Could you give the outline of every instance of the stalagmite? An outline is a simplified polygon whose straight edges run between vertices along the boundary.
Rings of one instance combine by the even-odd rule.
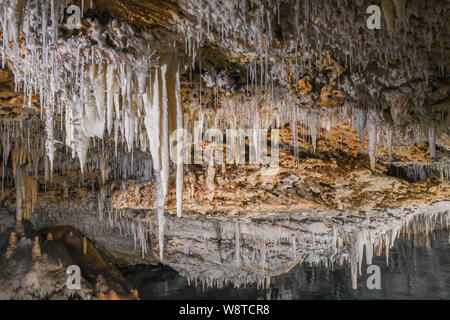
[[[241,260],[241,255],[240,251],[241,247],[240,232],[239,222],[235,222],[234,225],[234,232],[235,250],[235,260],[237,264],[240,264]]]
[[[11,232],[9,240],[8,247],[5,254],[5,258],[8,259],[11,257],[14,251],[17,246],[17,236],[15,232]]]
[[[162,85],[160,89],[162,90],[161,111],[161,174],[163,193],[165,199],[168,191],[169,167],[169,105],[167,87],[167,76],[166,72],[168,67],[165,63],[161,68],[161,80]]]
[[[350,248],[350,255],[351,275],[352,289],[357,289],[357,285],[358,267],[358,255],[356,243],[356,239],[354,237],[349,241],[351,241]]]
[[[32,259],[34,260],[38,260],[41,256],[41,250],[39,242],[39,236],[36,236],[34,240],[34,244],[32,250]]]

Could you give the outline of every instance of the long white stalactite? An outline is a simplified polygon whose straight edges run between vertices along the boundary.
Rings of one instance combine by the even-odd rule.
[[[178,131],[177,142],[178,140],[177,149],[177,153],[176,157],[177,161],[176,174],[176,206],[177,216],[181,218],[182,212],[183,190],[184,168],[183,161],[184,141],[184,137],[182,132],[183,126],[183,116],[181,103],[180,84],[180,71],[178,66],[176,73],[176,92],[176,126]]]
[[[3,42],[2,49],[3,63],[10,59],[18,89],[22,88],[28,96],[39,93],[41,107],[46,118],[47,143],[46,147],[51,169],[53,165],[56,140],[55,133],[57,120],[60,116],[66,120],[66,143],[79,158],[83,170],[90,138],[104,138],[105,134],[114,135],[117,150],[122,137],[130,153],[136,148],[146,149],[156,144],[147,143],[142,127],[148,128],[145,118],[139,116],[145,106],[144,94],[149,97],[153,90],[150,78],[156,68],[165,68],[156,52],[159,45],[151,33],[142,32],[139,36],[126,24],[113,21],[104,27],[95,20],[90,21],[89,36],[80,36],[65,38],[59,37],[59,27],[64,24],[64,11],[69,1],[36,0],[32,1],[4,0],[2,4],[1,24],[3,31]],[[330,119],[328,130],[339,120],[344,120],[347,107],[339,108],[337,112],[322,110],[296,110],[295,100],[284,92],[274,92],[273,80],[288,78],[291,69],[290,65],[280,64],[267,67],[267,52],[261,51],[261,64],[250,65],[250,84],[253,88],[253,96],[246,101],[229,99],[222,101],[223,110],[217,110],[217,114],[208,114],[210,110],[203,109],[201,104],[196,106],[200,109],[199,121],[201,129],[214,123],[220,117],[222,128],[245,128],[256,121],[264,127],[280,127],[287,122],[304,125],[310,133],[314,151],[324,117]],[[212,36],[212,32],[202,33],[201,25],[205,18],[210,25],[209,19],[230,19],[234,16],[224,12],[219,15],[206,3],[200,1],[205,9],[196,31],[189,29],[185,40],[194,65],[202,37]],[[260,31],[265,28],[265,13],[261,5],[259,24],[251,33],[251,38],[261,47]],[[228,41],[226,35],[247,29],[245,23],[238,28],[233,24],[224,25],[223,41]],[[364,141],[366,112],[363,108],[356,124]],[[182,166],[177,166],[177,186],[182,185]],[[179,128],[183,126],[180,106],[180,115],[176,117],[176,127],[171,129]],[[243,14],[240,4],[235,2],[233,9],[239,15]],[[249,115],[247,107],[259,105],[260,101],[264,102]],[[181,214],[180,193],[177,202],[177,213]],[[401,131],[391,127],[393,138]],[[137,54],[125,53],[130,45]],[[108,46],[107,39],[113,42],[118,48]],[[19,43],[19,35],[24,35],[24,43]],[[162,173],[165,178],[167,170],[161,166]],[[171,72],[180,77],[178,69]],[[298,134],[296,128],[291,128],[294,134]],[[179,25],[183,30],[189,25]],[[155,43],[155,51],[149,47]],[[163,102],[165,89],[160,98]],[[217,84],[223,81],[216,77]],[[124,43],[125,38],[133,41]],[[175,91],[179,93],[179,83]],[[172,95],[171,88],[166,93]],[[147,131],[148,139],[153,139]],[[193,1],[192,10],[196,7]],[[176,101],[182,102],[179,96]]]
[[[72,155],[79,158],[81,170],[84,174],[89,149],[93,138],[105,139],[107,135],[114,135],[116,155],[121,136],[130,154],[138,147],[146,152],[149,145],[158,187],[157,204],[161,261],[163,259],[164,227],[164,213],[169,181],[170,155],[169,151],[170,131],[184,126],[181,105],[179,66],[175,54],[158,57],[149,49],[152,42],[152,34],[143,33],[133,44],[138,55],[114,51],[106,45],[106,37],[113,39],[123,33],[128,33],[127,37],[133,37],[128,26],[115,21],[106,27],[100,26],[97,21],[92,21],[91,36],[97,44],[84,37],[59,38],[59,25],[63,23],[64,11],[70,1],[41,0],[29,1],[7,0],[2,3],[2,13],[1,18],[3,33],[2,55],[4,64],[9,58],[15,77],[16,89],[22,88],[27,95],[39,94],[42,113],[45,118],[46,143],[45,147],[49,162],[49,173],[53,172],[57,140],[56,135],[58,117],[64,118],[65,144],[72,149]],[[177,166],[177,187],[183,189],[183,164]],[[182,190],[178,190],[177,215],[181,216],[182,200]],[[19,35],[23,29],[24,43],[19,44]],[[177,156],[183,149],[177,148]]]

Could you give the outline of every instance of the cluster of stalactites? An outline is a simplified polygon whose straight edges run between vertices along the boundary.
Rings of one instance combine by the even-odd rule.
[[[105,138],[106,134],[114,136],[116,143],[116,152],[119,136],[131,152],[135,146],[145,151],[148,145],[144,122],[140,120],[145,113],[143,96],[152,85],[150,75],[156,67],[149,48],[148,35],[134,41],[138,57],[113,51],[105,44],[108,34],[115,34],[119,38],[121,33],[116,30],[122,28],[124,32],[129,31],[127,27],[114,22],[104,28],[92,20],[92,37],[94,41],[85,36],[75,37],[68,39],[58,39],[59,28],[63,21],[66,2],[50,0],[36,1],[23,1],[9,0],[2,3],[0,17],[3,33],[3,43],[2,50],[3,64],[9,59],[14,74],[16,90],[23,90],[25,96],[31,98],[24,100],[31,103],[33,95],[40,95],[41,116],[45,119],[46,143],[46,152],[50,162],[50,168],[53,169],[57,140],[54,132],[59,128],[66,133],[65,144],[72,148],[73,154],[79,157],[82,171],[84,169],[89,141],[91,137]],[[19,42],[19,37],[23,37],[23,41]]]
[[[350,232],[339,232],[339,236],[336,239],[343,239],[349,254],[348,259],[351,268],[352,288],[357,289],[357,277],[362,275],[363,256],[366,256],[366,265],[371,265],[374,255],[380,256],[384,248],[386,260],[386,265],[389,265],[389,256],[390,250],[393,246],[395,241],[400,235],[404,234],[408,235],[420,233],[425,233],[427,237],[432,231],[440,229],[448,229],[450,220],[449,211],[443,208],[438,205],[437,208],[431,208],[424,212],[420,212],[409,216],[404,220],[392,221],[392,225],[384,231],[377,228],[368,228],[354,229]],[[449,206],[446,202],[443,206]],[[337,244],[336,240],[332,241]],[[337,245],[335,249],[339,249]]]
[[[106,29],[123,28],[124,33],[129,31],[128,26],[122,26],[114,22],[104,28],[93,22],[91,31],[95,41],[83,36],[58,41],[59,29],[67,3],[53,0],[33,1],[8,0],[1,3],[1,23],[3,31],[2,57],[5,64],[6,57],[11,61],[17,90],[22,90],[27,98],[39,94],[41,110],[41,114],[45,120],[46,141],[45,148],[51,171],[53,171],[57,141],[55,133],[58,127],[66,134],[63,138],[66,145],[72,149],[72,154],[79,158],[81,170],[84,171],[91,138],[105,139],[114,136],[116,156],[120,137],[130,153],[136,148],[151,152],[158,185],[157,207],[160,225],[160,242],[163,238],[164,214],[165,201],[168,190],[169,162],[169,132],[183,126],[181,112],[179,68],[175,53],[160,57],[160,63],[156,64],[150,48],[149,36],[142,36],[133,43],[136,47],[137,56],[132,56],[107,48],[104,33]],[[182,187],[182,166],[177,165],[177,203],[178,215],[181,215]],[[120,37],[122,32],[110,32],[113,36]],[[23,36],[24,42],[18,40]],[[162,245],[160,255],[162,260]]]
[[[45,137],[40,132],[42,128],[39,122],[31,121],[25,126],[16,121],[2,121],[0,124],[0,152],[2,164],[1,172],[2,182],[2,192],[4,191],[5,185],[5,181],[10,175],[8,171],[8,164],[11,163],[13,168],[12,176],[15,180],[16,173],[23,170],[23,176],[31,176],[35,178],[39,176],[42,166],[45,170],[45,177],[48,181],[51,177],[48,162],[43,165],[41,160],[45,154]]]
[[[40,160],[45,152],[45,141],[35,130],[41,128],[32,124],[28,127],[22,126],[15,122],[5,122],[0,124],[0,142],[1,140],[0,154],[2,157],[2,168],[0,173],[2,178],[1,185],[1,192],[3,193],[7,184],[8,178],[14,182],[15,188],[16,221],[30,220],[37,200],[38,185],[36,178],[40,169]],[[12,171],[7,170],[9,162],[12,166]],[[46,167],[47,178],[49,173],[47,165]]]
[[[212,221],[189,217],[178,219],[169,218],[166,227],[171,236],[185,241],[178,242],[180,246],[171,247],[172,256],[176,257],[178,253],[184,252],[183,256],[187,260],[169,259],[169,263],[183,275],[187,277],[191,285],[201,285],[207,287],[220,287],[227,284],[232,284],[237,287],[255,282],[262,286],[262,280],[270,278],[273,273],[267,270],[276,270],[299,263],[314,265],[321,265],[332,268],[334,263],[342,264],[346,262],[350,264],[353,288],[357,287],[358,275],[362,276],[363,258],[367,265],[371,265],[374,257],[385,253],[386,262],[389,266],[389,256],[396,239],[403,234],[408,236],[421,233],[427,236],[435,230],[449,228],[450,220],[447,202],[441,202],[405,216],[403,211],[393,211],[389,214],[376,213],[370,224],[362,226],[359,222],[354,221],[344,225],[335,224],[331,221],[331,225],[321,222],[304,224],[296,219],[284,221],[290,226],[279,226],[280,220],[274,219],[271,224],[270,218],[250,222],[237,219],[229,219]],[[114,210],[108,214],[107,226],[119,229],[121,233],[133,237],[136,244],[145,252],[149,239],[159,237],[155,221],[156,217],[142,221],[135,214],[131,215],[131,211]],[[207,250],[208,257],[206,261],[221,261],[218,269],[212,274],[202,267],[189,268],[189,261],[205,254],[205,245],[189,239],[196,239],[200,233],[204,242],[221,240],[223,245],[218,247],[210,246]],[[242,269],[242,265],[254,266],[252,273]],[[321,217],[320,213],[314,213],[315,217]],[[211,248],[217,248],[211,252]]]
[[[114,136],[116,155],[120,138],[130,152],[135,148],[151,152],[155,158],[159,137],[152,127],[158,127],[158,122],[152,123],[152,119],[164,117],[164,113],[150,106],[157,99],[165,101],[164,94],[154,94],[155,89],[165,85],[163,74],[175,74],[171,67],[155,66],[148,43],[139,45],[136,51],[142,54],[131,59],[102,46],[102,28],[93,23],[93,33],[99,44],[94,45],[84,37],[58,41],[59,27],[65,3],[51,0],[39,1],[27,1],[25,6],[20,6],[21,1],[9,0],[2,3],[3,56],[7,56],[13,63],[17,89],[22,88],[27,96],[40,95],[42,112],[45,116],[47,138],[46,149],[52,171],[57,141],[55,131],[58,124],[66,132],[65,143],[80,160],[81,170],[85,167],[90,138]],[[203,110],[200,92],[199,111],[195,116],[204,128],[208,123],[212,127],[241,128],[250,126],[261,128],[276,127],[290,122],[293,137],[298,135],[297,125],[301,124],[308,132],[314,152],[321,127],[331,130],[336,121],[335,112],[317,112],[298,109],[288,93],[274,90],[277,79],[287,78],[288,71],[283,64],[274,68],[268,60],[268,50],[263,41],[271,38],[273,32],[272,19],[280,14],[279,2],[256,3],[250,1],[250,9],[242,2],[229,2],[217,1],[215,6],[202,0],[185,4],[194,12],[200,12],[198,26],[186,35],[186,52],[192,57],[194,65],[205,27],[205,36],[213,36],[218,26],[223,28],[223,40],[233,38],[231,34],[250,28],[250,32],[247,40],[260,48],[259,58],[250,62],[247,72],[247,86],[243,89],[248,93],[252,91],[251,101],[224,101],[220,110],[208,116],[208,110]],[[364,130],[367,126],[369,137],[369,150],[372,168],[375,162],[377,129],[380,121],[362,114],[354,124],[364,140]],[[296,22],[303,15],[320,15],[319,6],[312,1],[308,1],[294,8]],[[321,65],[322,54],[317,54],[317,61],[305,60],[295,62],[297,76],[314,64]],[[435,129],[431,127],[429,134],[431,157],[435,157]],[[307,52],[306,33],[298,31],[298,37],[303,38],[301,51],[304,57],[312,57]],[[162,171],[162,181],[166,180],[167,171],[160,163],[163,158],[154,160],[155,167]],[[388,127],[386,133],[390,154],[395,131]],[[24,35],[23,50],[19,50],[19,35]],[[249,10],[255,10],[255,17],[247,21]],[[178,127],[182,126],[183,118],[176,119]],[[297,154],[298,148],[296,138],[293,143]],[[180,101],[179,91],[175,90],[175,96]],[[182,211],[178,200],[177,211]],[[171,89],[167,89],[168,95],[173,94]],[[263,40],[261,30],[266,30]],[[200,76],[200,91],[202,90],[202,81]],[[239,119],[238,110],[244,116]],[[164,123],[160,124],[160,129],[164,130]],[[403,12],[401,4],[397,9]],[[190,25],[179,24],[182,28]],[[176,181],[181,181],[179,174]],[[19,17],[24,17],[21,23]],[[214,25],[214,30],[208,27]]]

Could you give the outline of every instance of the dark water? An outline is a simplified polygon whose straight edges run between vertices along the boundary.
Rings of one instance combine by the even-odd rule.
[[[313,267],[298,265],[286,274],[271,278],[270,290],[260,289],[253,285],[238,289],[228,286],[221,289],[204,289],[188,285],[187,280],[169,267],[163,266],[152,267],[144,266],[130,267],[123,270],[126,277],[134,287],[138,289],[141,299],[270,299],[403,299],[450,299],[450,258],[449,231],[439,231],[426,238],[423,234],[412,239],[398,238],[390,252],[388,267],[384,255],[374,258],[373,264],[379,266],[381,270],[381,290],[368,289],[366,283],[370,275],[366,274],[367,266],[362,267],[362,276],[358,277],[358,290],[351,289],[351,278],[350,269],[348,265],[341,266],[335,265],[333,270],[322,267]]]

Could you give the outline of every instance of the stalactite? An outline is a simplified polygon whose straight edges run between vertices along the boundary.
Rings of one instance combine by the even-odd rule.
[[[184,147],[184,136],[182,132],[183,126],[183,116],[181,104],[180,83],[180,76],[179,65],[176,72],[175,96],[176,94],[176,117],[177,121],[176,126],[178,131],[178,135],[177,140],[178,140],[177,149],[176,180],[176,204],[177,216],[181,218],[182,212],[183,191],[184,171],[183,159]]]
[[[11,257],[15,250],[17,246],[17,236],[16,232],[11,232],[7,249],[5,254],[5,258],[8,259]]]
[[[386,131],[386,137],[388,149],[389,162],[393,161],[392,160],[392,153],[393,135],[393,129],[390,127],[388,127]]]

